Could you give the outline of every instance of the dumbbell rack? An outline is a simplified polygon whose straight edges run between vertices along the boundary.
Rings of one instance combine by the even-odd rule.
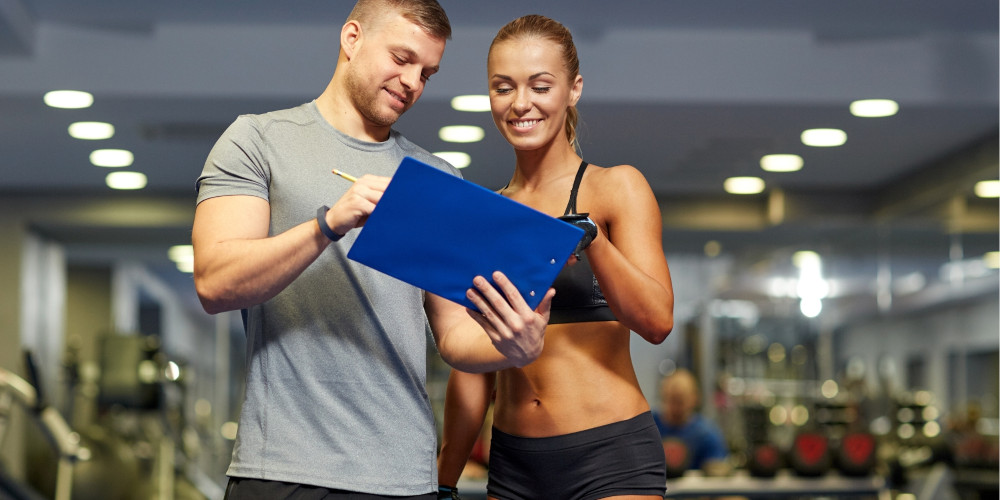
[[[668,481],[667,498],[727,496],[768,499],[781,497],[858,496],[874,497],[887,500],[892,497],[884,479],[880,477],[848,477],[833,473],[813,478],[798,476],[787,470],[781,470],[772,478],[762,478],[752,477],[744,471],[738,471],[729,476],[715,477],[707,477],[696,471],[689,471],[682,477]]]

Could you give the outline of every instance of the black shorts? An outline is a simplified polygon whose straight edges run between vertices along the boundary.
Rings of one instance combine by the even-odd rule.
[[[540,438],[526,438],[508,434],[493,428],[489,466],[488,495],[501,500],[592,500],[619,495],[664,495],[666,490],[666,464],[660,436],[649,411],[628,420],[565,435]]]
[[[235,477],[230,477],[225,496],[225,500],[401,500],[437,500],[437,492],[422,495],[408,496],[388,496],[336,490],[316,486],[267,480]]]

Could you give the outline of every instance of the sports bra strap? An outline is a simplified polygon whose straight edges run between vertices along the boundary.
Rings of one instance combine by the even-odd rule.
[[[588,165],[587,161],[581,161],[581,163],[575,178],[566,210],[564,215],[576,214],[576,198],[578,190],[582,180],[583,175]]]

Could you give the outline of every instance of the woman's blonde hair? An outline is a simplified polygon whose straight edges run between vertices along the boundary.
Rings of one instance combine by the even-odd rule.
[[[568,29],[560,23],[545,16],[532,14],[517,18],[501,28],[493,40],[490,47],[490,53],[497,44],[508,40],[538,37],[552,41],[561,47],[563,61],[569,74],[569,82],[572,83],[579,73],[579,61],[572,35]],[[578,110],[573,106],[568,106],[565,128],[568,141],[574,147],[578,147],[576,130],[579,119]]]

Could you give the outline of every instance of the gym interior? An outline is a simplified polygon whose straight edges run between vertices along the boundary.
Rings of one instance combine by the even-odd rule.
[[[997,498],[1000,307],[998,176],[998,15],[996,2],[919,0],[860,1],[829,8],[757,1],[604,2],[562,0],[544,3],[514,1],[495,6],[443,0],[455,33],[442,66],[418,104],[395,125],[419,145],[467,162],[464,178],[495,190],[510,176],[513,157],[486,113],[457,110],[453,97],[484,93],[483,59],[494,31],[512,17],[534,10],[561,20],[576,33],[587,88],[580,105],[582,150],[596,165],[633,164],[646,175],[661,205],[664,248],[673,279],[675,328],[660,346],[632,338],[632,361],[653,412],[661,407],[659,383],[677,370],[688,370],[699,380],[699,413],[719,427],[728,453],[722,471],[694,468],[685,445],[664,440],[670,498],[858,498],[911,500]],[[222,499],[242,400],[246,343],[240,311],[206,315],[194,293],[189,245],[197,176],[214,141],[236,115],[294,106],[318,96],[336,60],[336,28],[349,11],[348,2],[249,3],[238,8],[189,1],[153,6],[110,1],[0,0],[0,355],[0,499],[187,500]],[[426,388],[440,427],[448,368],[428,340]],[[84,90],[93,100],[88,107],[56,108],[43,102],[49,90]],[[475,464],[458,485],[464,499],[485,498],[484,463]],[[115,126],[105,139],[77,139],[66,134],[71,123],[96,121]],[[450,142],[437,132],[446,125],[470,125],[484,132],[478,142]],[[850,114],[851,103],[878,98],[897,106],[889,115]],[[808,145],[802,132],[817,127],[846,133],[839,145]],[[95,149],[126,149],[130,161],[114,168],[91,164]],[[142,186],[119,191],[109,172],[142,174]],[[759,191],[725,191],[724,180],[751,177],[760,183]],[[781,153],[797,168],[766,168],[762,159]]]

